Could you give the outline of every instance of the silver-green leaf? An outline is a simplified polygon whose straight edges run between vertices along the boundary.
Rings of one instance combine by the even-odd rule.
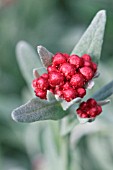
[[[98,101],[103,100],[104,100],[109,97],[113,94],[113,81],[112,81],[100,89],[96,92],[94,94],[92,97],[96,100]]]
[[[46,48],[42,46],[38,46],[37,49],[39,55],[42,63],[45,68],[47,68],[52,62],[52,58],[53,54],[46,49]]]
[[[32,100],[28,101],[29,102],[19,107],[12,112],[12,117],[15,121],[20,122],[33,122],[43,120],[58,120],[62,118],[68,114],[68,112],[64,111],[61,106],[59,102],[55,100],[54,100],[50,102],[49,102],[46,100],[42,100],[38,98],[33,98]]]
[[[103,41],[105,27],[106,21],[106,14],[105,10],[102,10],[98,12],[89,26],[83,35],[78,43],[75,47],[73,51],[72,50],[72,54],[76,54],[80,56],[87,53],[87,54],[91,55],[93,61],[97,63],[98,63],[98,62],[100,58],[101,52]]]

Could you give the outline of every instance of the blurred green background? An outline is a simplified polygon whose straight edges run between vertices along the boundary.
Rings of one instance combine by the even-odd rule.
[[[107,11],[107,22],[103,47],[101,60],[99,69],[102,71],[100,81],[98,79],[96,88],[99,88],[108,82],[113,79],[113,6],[113,0],[69,0],[4,0],[0,0],[0,73],[0,170],[45,170],[49,166],[45,156],[44,149],[46,144],[42,141],[46,140],[45,134],[45,125],[49,126],[47,121],[43,127],[43,123],[25,124],[17,123],[12,120],[10,115],[12,110],[21,104],[24,103],[27,97],[25,94],[27,85],[19,69],[16,59],[15,48],[18,41],[24,40],[31,44],[35,50],[37,45],[43,45],[50,51],[53,53],[60,51],[69,53],[73,48],[87,27],[94,16],[99,10],[104,9]],[[73,159],[75,163],[74,167],[71,169],[84,170],[113,170],[113,136],[112,132],[113,126],[113,111],[112,107],[113,101],[113,97],[112,99],[111,105],[105,109],[104,115],[102,119],[93,124],[88,127],[80,126],[77,131],[80,132],[76,140],[73,131],[72,140],[77,150],[73,153]],[[91,133],[86,129],[92,129]]]

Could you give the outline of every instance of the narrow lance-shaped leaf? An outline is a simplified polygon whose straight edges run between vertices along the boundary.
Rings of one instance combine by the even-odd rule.
[[[92,97],[96,100],[98,101],[103,100],[104,100],[109,97],[113,94],[113,81],[112,81],[100,89],[95,93],[94,94]]]
[[[29,101],[29,102],[24,105],[23,105],[16,109],[12,112],[12,117],[15,121],[20,122],[31,122],[43,120],[49,120],[49,119],[53,120],[57,120],[62,118],[68,114],[68,112],[64,111],[63,110],[58,101],[54,100],[50,102],[49,102],[45,100],[41,100],[38,98],[33,98],[33,99]]]
[[[106,14],[105,10],[102,10],[98,12],[89,26],[83,35],[78,43],[75,47],[73,51],[72,50],[72,54],[76,54],[80,56],[87,53],[87,54],[91,55],[92,58],[94,62],[98,63],[98,62],[100,58],[101,52],[103,41],[105,27],[106,21]]]
[[[46,49],[46,48],[42,46],[38,46],[37,49],[39,55],[42,63],[45,68],[47,68],[52,62],[52,58],[53,54]]]
[[[17,44],[16,49],[16,53],[19,66],[21,70],[22,74],[24,77],[26,81],[30,86],[33,79],[33,77],[32,73],[34,68],[41,68],[43,69],[39,69],[39,74],[41,74],[46,71],[44,70],[46,69],[42,68],[43,67],[39,57],[37,55],[35,51],[28,43],[24,41],[21,41]]]

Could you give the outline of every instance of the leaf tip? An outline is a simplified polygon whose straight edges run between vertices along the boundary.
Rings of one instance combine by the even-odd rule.
[[[97,14],[98,17],[102,19],[103,18],[106,22],[106,10],[100,10]]]
[[[22,40],[18,42],[16,46],[16,50],[18,51],[18,49],[22,49],[23,47],[27,45],[28,44],[24,41]]]
[[[40,52],[43,48],[44,47],[40,45],[36,47],[38,48],[37,49],[38,53],[40,53]]]
[[[14,109],[11,114],[11,118],[15,121],[18,122],[18,120],[15,115],[15,114],[16,113]]]

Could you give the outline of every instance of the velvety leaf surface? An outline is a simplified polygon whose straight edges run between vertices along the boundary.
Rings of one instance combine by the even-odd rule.
[[[95,93],[94,94],[92,97],[98,101],[100,100],[104,100],[109,97],[113,94],[113,81],[112,81],[100,89]]]
[[[63,110],[59,102],[55,100],[54,100],[50,102],[49,102],[45,100],[41,100],[38,98],[34,98],[27,103],[14,110],[12,113],[12,117],[15,121],[22,122],[32,122],[42,120],[49,120],[49,119],[53,120],[57,120],[62,118],[68,114],[68,112],[64,111]]]
[[[88,54],[90,54],[94,62],[98,63],[99,59],[100,59],[101,51],[102,46],[103,42],[104,33],[106,21],[106,14],[105,10],[102,10],[98,12],[89,26],[83,35],[78,43],[75,47],[73,51],[72,50],[72,54],[76,54],[80,56],[87,53]]]
[[[53,54],[46,49],[46,48],[42,46],[38,46],[37,49],[39,55],[42,63],[45,68],[46,66],[46,68],[51,64],[52,60],[52,58]]]

